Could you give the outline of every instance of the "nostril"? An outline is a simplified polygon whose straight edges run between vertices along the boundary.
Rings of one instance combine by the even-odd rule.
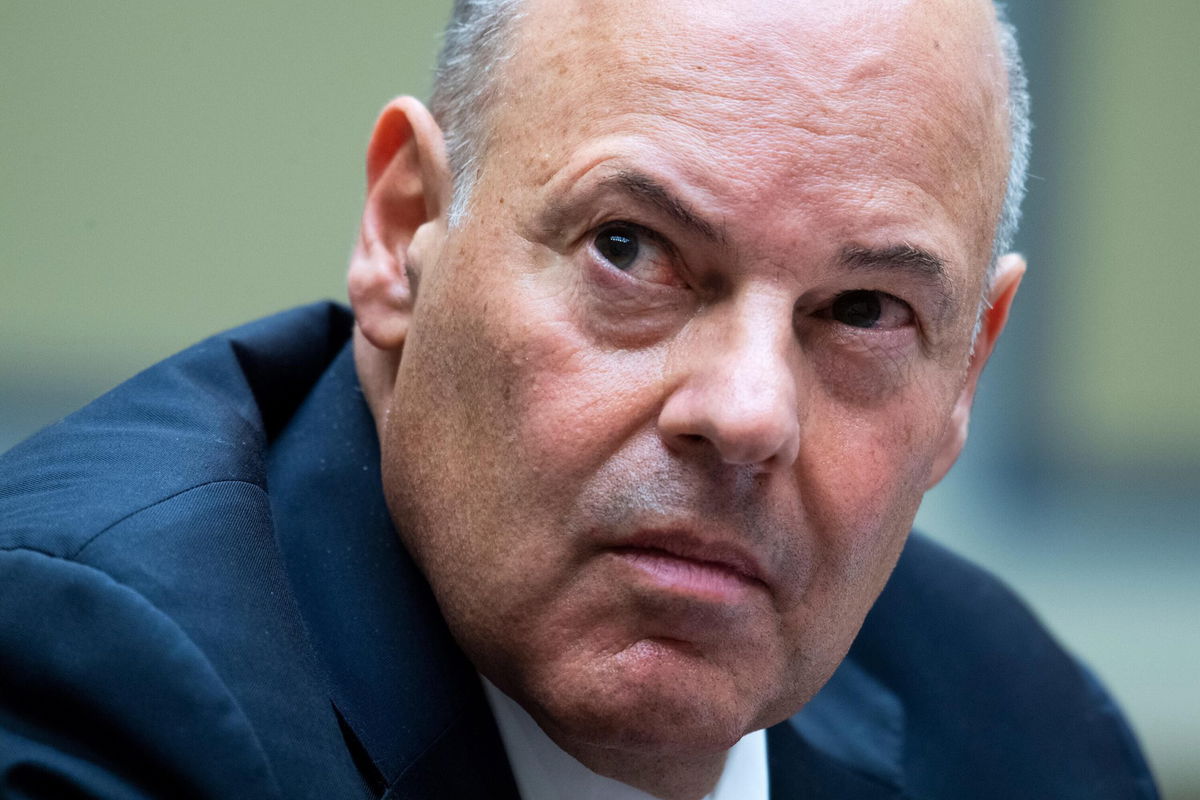
[[[715,457],[720,457],[719,451],[713,444],[709,437],[698,433],[690,433],[678,432],[666,437],[669,448],[679,454],[691,454],[694,458],[697,454],[711,452]]]

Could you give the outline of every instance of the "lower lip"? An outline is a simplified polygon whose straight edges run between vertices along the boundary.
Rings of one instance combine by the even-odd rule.
[[[710,600],[728,602],[740,599],[758,583],[754,580],[730,568],[717,564],[680,557],[662,551],[643,548],[620,548],[615,551],[618,558],[633,567],[659,587],[676,592]]]

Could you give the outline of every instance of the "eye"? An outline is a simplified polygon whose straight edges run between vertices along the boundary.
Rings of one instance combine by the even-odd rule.
[[[677,287],[684,285],[680,274],[679,263],[674,250],[665,239],[650,229],[629,222],[613,222],[602,227],[592,236],[590,249],[593,259],[605,269],[620,272],[639,282]]]
[[[635,264],[641,249],[639,233],[629,225],[617,225],[605,228],[598,232],[594,240],[594,245],[598,253],[613,266],[622,271],[627,271]]]
[[[882,292],[869,290],[854,290],[839,294],[834,300],[828,311],[829,317],[835,321],[851,327],[863,329],[891,329],[903,327],[913,322],[913,311],[907,304],[893,296]]]

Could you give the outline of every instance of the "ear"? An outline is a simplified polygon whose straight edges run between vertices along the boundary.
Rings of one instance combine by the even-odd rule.
[[[1025,260],[1019,254],[1009,254],[999,259],[972,351],[965,381],[948,423],[931,471],[927,488],[934,486],[942,479],[957,459],[967,439],[971,407],[980,375],[1007,321],[1013,300],[1026,269]]]
[[[435,260],[445,233],[445,215],[450,193],[450,180],[442,133],[428,110],[414,97],[399,97],[390,102],[382,111],[374,127],[367,154],[367,194],[359,237],[351,258],[348,279],[349,295],[359,330],[371,346],[390,355],[397,363],[411,320],[421,266]]]

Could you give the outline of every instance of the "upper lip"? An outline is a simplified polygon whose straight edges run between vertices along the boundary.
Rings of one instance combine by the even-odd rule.
[[[618,549],[630,548],[660,551],[672,556],[725,568],[753,581],[766,584],[765,574],[755,557],[741,544],[717,537],[706,536],[689,529],[665,528],[639,530],[615,544]]]

